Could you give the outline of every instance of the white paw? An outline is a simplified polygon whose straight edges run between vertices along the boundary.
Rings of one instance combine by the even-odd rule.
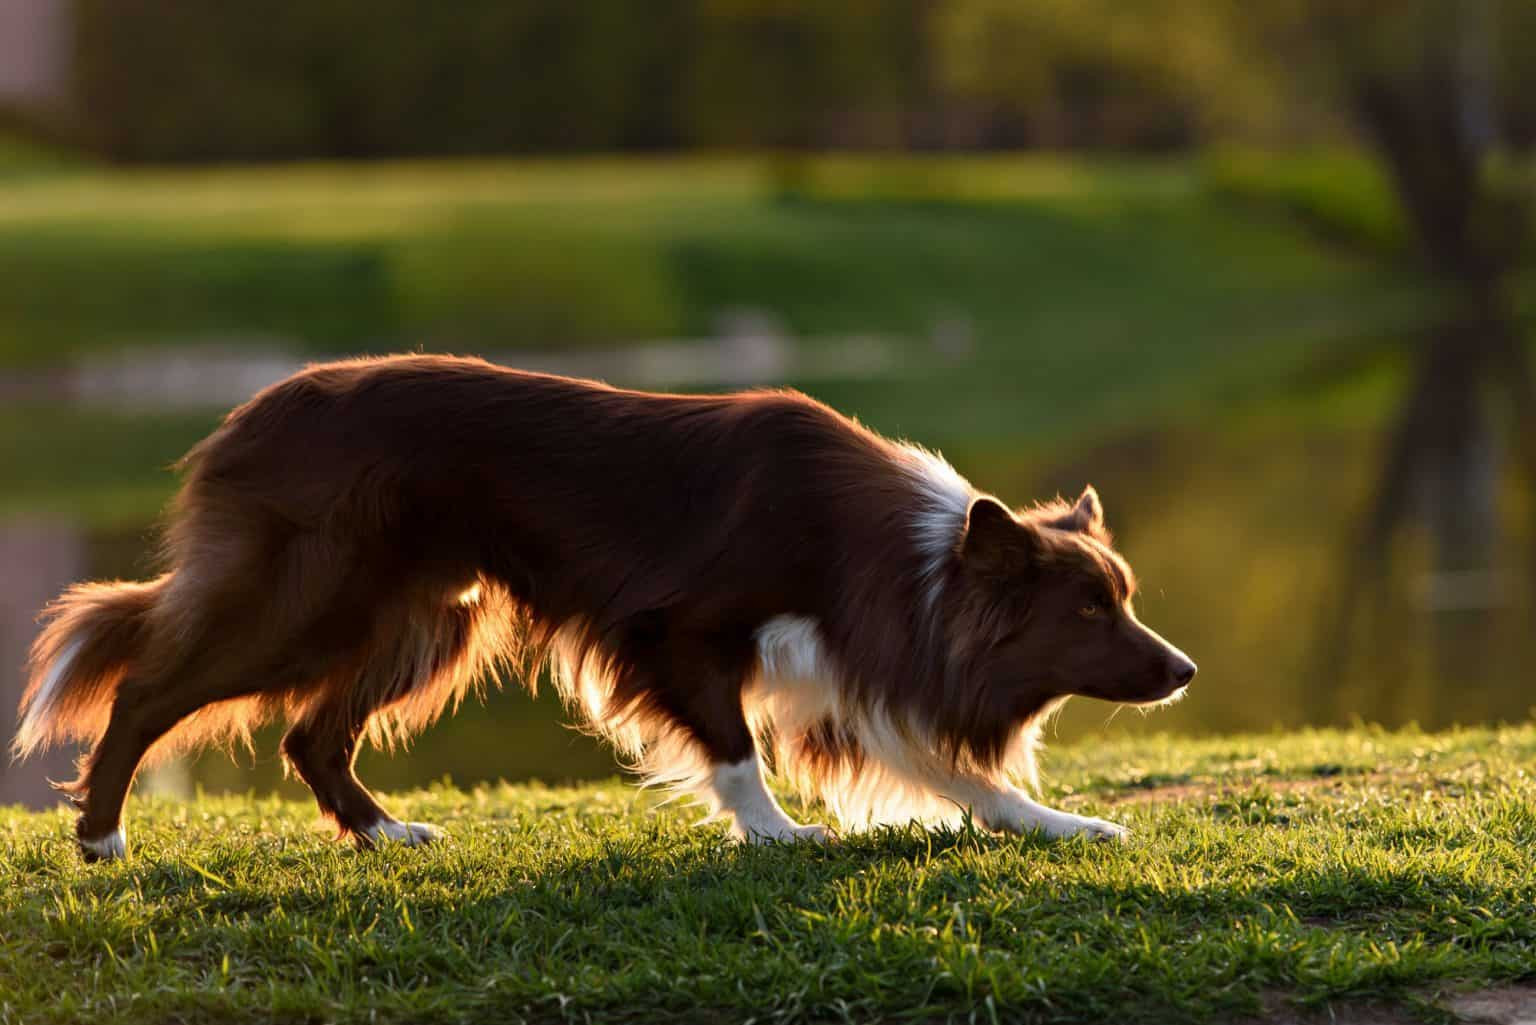
[[[1046,829],[1047,835],[1060,838],[1082,835],[1097,841],[1108,841],[1121,842],[1127,840],[1132,833],[1125,827],[1103,819],[1075,816],[1071,816],[1068,821]]]
[[[745,842],[756,845],[776,843],[811,843],[824,844],[830,842],[835,838],[830,828],[821,824],[799,825],[789,823],[769,827],[743,828],[739,826],[735,831],[737,836]]]
[[[1035,833],[1049,839],[1063,839],[1081,835],[1097,841],[1123,841],[1131,835],[1127,828],[1103,819],[1085,817],[1043,808],[1032,808],[1022,814],[1011,814],[981,819],[984,825],[1000,831],[1020,835]]]
[[[365,835],[370,844],[376,845],[382,842],[397,842],[409,847],[423,846],[440,840],[444,834],[438,827],[429,824],[416,822],[402,822],[391,819],[385,819],[366,830]]]
[[[76,838],[84,858],[87,862],[119,860],[126,857],[127,853],[126,837],[123,829],[120,825],[116,830],[98,839],[92,840]]]

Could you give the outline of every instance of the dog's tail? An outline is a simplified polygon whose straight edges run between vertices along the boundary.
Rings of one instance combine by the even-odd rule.
[[[24,758],[38,750],[71,738],[94,743],[106,729],[115,693],[132,663],[144,650],[150,629],[150,615],[171,577],[167,574],[149,582],[86,583],[73,586],[43,611],[44,628],[31,648],[28,665],[29,680],[20,704],[20,725],[11,747],[16,758]]]

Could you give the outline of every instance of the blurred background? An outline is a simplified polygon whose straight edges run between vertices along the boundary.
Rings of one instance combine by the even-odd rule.
[[[1536,5],[1522,0],[842,0],[457,0],[322,0],[280,5],[252,0],[0,0],[0,728],[8,735],[37,609],[73,579],[149,575],[155,519],[176,483],[167,467],[232,405],[315,357],[408,350],[450,351],[641,387],[695,389],[790,383],[885,431],[940,448],[975,483],[1019,504],[1094,482],[1144,586],[1141,615],[1202,663],[1189,699],[1150,718],[1079,700],[1057,727],[1061,738],[1148,729],[1203,733],[1365,721],[1397,726],[1524,719],[1531,707],[1536,634],[1536,395],[1530,365],[1536,301]],[[565,726],[554,704],[507,691],[435,727],[405,756],[366,755],[362,775],[376,785],[609,775],[611,758]],[[272,736],[233,763],[221,754],[158,771],[148,783],[166,790],[282,787]],[[0,770],[0,801],[48,802],[43,776],[69,774],[67,754]]]

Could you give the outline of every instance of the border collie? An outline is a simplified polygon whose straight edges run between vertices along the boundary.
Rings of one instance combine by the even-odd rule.
[[[122,806],[140,763],[174,749],[241,736],[277,715],[290,723],[281,751],[331,820],[359,844],[431,842],[438,830],[391,817],[352,772],[360,742],[391,744],[428,725],[495,669],[516,669],[531,686],[546,660],[564,700],[651,781],[695,795],[748,842],[824,839],[828,828],[792,821],[764,783],[768,768],[826,807],[843,827],[948,818],[965,811],[992,830],[1122,838],[1122,826],[1042,807],[1016,784],[1035,784],[1034,745],[1043,720],[1071,694],[1147,705],[1181,696],[1197,666],[1135,617],[1133,573],[1112,548],[1096,493],[1016,511],[974,488],[936,454],[884,438],[797,392],[668,396],[501,368],[479,360],[419,355],[318,364],[255,395],[182,460],[185,482],[169,513],[161,576],[146,582],[81,583],[50,605],[33,649],[15,749],[19,757],[71,737],[91,744],[76,781],[61,785],[81,809],[75,835],[87,859],[123,857]]]

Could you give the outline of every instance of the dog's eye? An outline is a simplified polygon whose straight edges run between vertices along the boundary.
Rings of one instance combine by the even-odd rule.
[[[1078,614],[1085,618],[1093,618],[1099,615],[1101,611],[1101,606],[1095,603],[1091,603],[1081,606],[1078,610]]]

